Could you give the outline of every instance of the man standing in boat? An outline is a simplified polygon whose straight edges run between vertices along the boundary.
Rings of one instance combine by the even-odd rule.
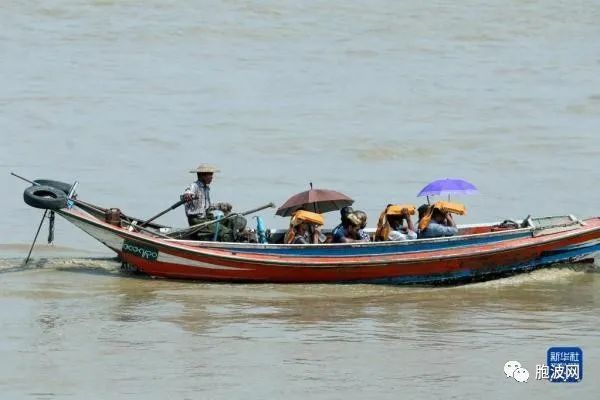
[[[224,202],[212,204],[210,196],[210,183],[212,182],[214,173],[219,172],[217,168],[208,164],[201,164],[194,170],[189,172],[196,173],[198,179],[185,189],[182,198],[186,201],[185,206],[185,212],[190,226],[201,224],[216,219],[217,216],[215,211],[221,211],[225,217],[231,212],[232,208],[231,204]],[[209,224],[203,227],[196,232],[196,237],[200,240],[234,241],[234,233],[245,228],[246,224],[245,218],[238,216],[226,219],[221,222]]]

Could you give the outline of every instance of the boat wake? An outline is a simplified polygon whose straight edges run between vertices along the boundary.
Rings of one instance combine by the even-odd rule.
[[[97,258],[93,257],[77,258],[48,258],[44,257],[30,260],[26,266],[21,258],[8,258],[0,259],[0,274],[13,273],[41,270],[53,270],[79,273],[96,273],[102,275],[120,273],[120,261],[115,257],[101,257]]]
[[[600,264],[597,260],[595,264],[564,264],[536,270],[528,273],[523,273],[503,278],[470,284],[465,286],[475,289],[484,288],[515,286],[544,283],[560,283],[583,277],[587,274],[592,273],[600,273]]]

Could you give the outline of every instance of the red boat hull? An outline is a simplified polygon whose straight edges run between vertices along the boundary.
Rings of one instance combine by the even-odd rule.
[[[248,245],[182,241],[157,237],[144,232],[132,232],[122,227],[108,224],[83,211],[72,209],[58,211],[61,215],[118,253],[124,263],[152,276],[179,279],[232,282],[315,283],[367,282],[376,283],[407,284],[421,283],[435,284],[488,279],[496,276],[526,271],[555,263],[575,261],[591,257],[600,250],[600,218],[593,218],[572,226],[547,229],[519,229],[520,235],[496,236],[503,233],[482,233],[465,235],[459,238],[428,239],[401,243],[371,243],[339,245],[312,245],[301,247],[290,245]],[[306,250],[316,249],[320,255],[306,255]],[[287,254],[275,254],[276,249]]]
[[[542,260],[543,252],[551,252],[556,249],[588,242],[598,238],[598,231],[586,234],[562,239],[550,240],[537,244],[532,240],[519,244],[509,243],[472,249],[450,250],[443,252],[422,253],[415,257],[407,257],[395,260],[394,257],[381,257],[377,259],[352,258],[341,261],[337,259],[320,260],[319,265],[314,265],[314,260],[296,259],[293,266],[283,260],[274,260],[270,257],[262,260],[231,260],[217,255],[197,254],[192,255],[179,251],[169,253],[177,257],[192,258],[199,263],[193,266],[147,260],[121,252],[121,258],[149,275],[169,278],[220,281],[231,281],[289,283],[360,282],[383,281],[405,280],[428,281],[425,277],[430,277],[432,281],[475,280],[543,266],[535,261]]]

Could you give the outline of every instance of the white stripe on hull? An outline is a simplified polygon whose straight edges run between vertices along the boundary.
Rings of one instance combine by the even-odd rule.
[[[248,268],[241,268],[209,264],[169,254],[161,252],[159,252],[158,261],[172,264],[183,265],[208,269],[219,270],[253,270]]]
[[[594,239],[589,241],[572,245],[559,248],[561,249],[559,250],[571,250],[584,248],[593,246],[600,245],[600,239]]]

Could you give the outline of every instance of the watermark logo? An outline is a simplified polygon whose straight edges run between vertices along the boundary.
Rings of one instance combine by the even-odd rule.
[[[521,383],[525,383],[528,381],[529,377],[529,371],[522,367],[521,368],[517,368],[514,372],[513,377],[516,381]]]
[[[580,347],[550,347],[547,352],[547,371],[544,369],[541,373],[542,379],[546,378],[551,382],[566,382],[573,383],[581,381],[583,378],[583,353]],[[545,372],[548,376],[543,376]],[[541,366],[545,367],[546,365]]]
[[[535,380],[546,380],[557,383],[573,383],[580,382],[583,378],[583,351],[578,347],[550,347],[547,352],[547,364],[536,364]],[[507,378],[511,378],[520,383],[527,383],[530,376],[529,371],[518,361],[507,361],[504,366],[504,372]]]
[[[520,362],[516,361],[507,361],[504,366],[504,372],[507,378],[514,378],[517,382],[524,383],[528,382],[529,376],[529,371],[525,368],[523,368]]]

